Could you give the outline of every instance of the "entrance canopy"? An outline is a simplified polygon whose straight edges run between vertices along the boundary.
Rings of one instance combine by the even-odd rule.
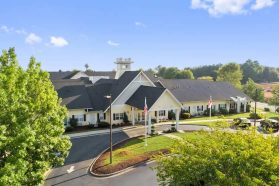
[[[140,86],[134,94],[127,100],[126,104],[132,106],[141,110],[144,110],[145,99],[146,97],[146,101],[147,105],[149,111],[162,110],[180,109],[182,106],[181,104],[167,89],[159,87],[141,86]]]

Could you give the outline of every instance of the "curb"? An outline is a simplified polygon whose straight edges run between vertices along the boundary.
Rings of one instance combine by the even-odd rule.
[[[102,155],[111,148],[108,148],[106,149],[99,154],[93,161],[90,166],[89,165],[88,171],[92,176],[100,178],[110,177],[114,176],[127,172],[131,171],[131,170],[140,165],[144,164],[148,162],[152,162],[155,160],[149,160],[137,163],[126,168],[109,174],[97,174],[92,171],[92,168],[96,162],[101,156]],[[123,142],[133,138],[136,138],[143,135],[138,135],[140,136],[133,136],[135,137],[125,139],[118,142],[112,145],[115,146]]]

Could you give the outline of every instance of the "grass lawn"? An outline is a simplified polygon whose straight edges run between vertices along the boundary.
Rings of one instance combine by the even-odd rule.
[[[159,135],[161,136],[156,136],[147,138],[148,145],[144,146],[145,142],[144,141],[144,137],[135,138],[128,141],[122,145],[113,150],[113,162],[111,165],[109,162],[109,152],[104,153],[96,162],[92,168],[93,172],[100,174],[104,174],[115,172],[144,161],[148,160],[158,154],[162,152],[167,152],[172,147],[176,140],[169,137],[163,135]],[[197,139],[200,137],[194,133],[171,133],[171,135],[175,135],[182,138],[193,139]]]
[[[172,143],[173,140],[167,137],[163,136],[154,136],[156,137],[151,137],[147,138],[147,146],[145,146],[145,142],[144,137],[136,138],[131,140],[126,143],[120,148],[113,151],[113,161],[112,165],[114,165],[133,157],[141,155],[148,152],[157,151],[163,149],[167,149],[172,146],[173,142]],[[109,159],[106,159],[104,163],[107,164],[109,163]]]
[[[186,124],[197,124],[210,125],[210,123],[214,123],[213,122],[209,120],[213,120],[220,119],[220,116],[212,116],[211,118],[206,116],[202,116],[204,117],[197,117],[189,119],[183,120],[181,120],[182,124],[186,122],[188,123]],[[224,116],[225,119],[245,118],[249,118],[249,114],[251,113],[241,113],[237,114],[232,114]],[[257,110],[258,113],[263,113],[267,119],[270,118],[279,120],[279,115],[278,113],[270,112],[265,112],[262,110]],[[200,120],[204,120],[205,121],[197,122]]]

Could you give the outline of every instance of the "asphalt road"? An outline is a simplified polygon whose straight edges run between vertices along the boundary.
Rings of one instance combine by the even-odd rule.
[[[88,169],[92,162],[94,158],[98,155],[109,146],[109,133],[103,133],[105,134],[100,134],[83,137],[79,137],[71,139],[72,145],[69,155],[65,161],[65,165],[61,167],[54,168],[50,173],[47,178],[44,185],[57,185],[61,186],[63,185],[72,186],[83,185],[106,186],[141,186],[143,185],[154,186],[158,185],[156,178],[156,173],[149,168],[155,165],[153,163],[144,165],[137,167],[131,171],[120,175],[108,178],[97,178],[92,176],[88,173]],[[132,137],[140,135],[144,133],[144,128],[136,128],[125,131],[113,132],[113,143]],[[188,125],[180,125],[180,130],[200,130],[205,127],[200,126]],[[157,130],[161,130],[171,127],[169,126],[158,126]]]

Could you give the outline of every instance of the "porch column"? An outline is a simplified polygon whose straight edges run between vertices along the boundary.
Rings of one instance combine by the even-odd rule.
[[[135,114],[134,107],[132,107],[132,124],[134,127],[135,123]]]
[[[179,124],[179,120],[180,110],[178,109],[177,108],[175,114],[176,112],[176,130],[178,130]]]
[[[241,107],[241,103],[238,97],[237,100],[237,113],[240,113]]]
[[[247,108],[247,101],[245,99],[244,104],[244,112],[245,114],[247,110],[246,106]]]
[[[151,113],[149,110],[148,115],[148,134],[151,134]]]

